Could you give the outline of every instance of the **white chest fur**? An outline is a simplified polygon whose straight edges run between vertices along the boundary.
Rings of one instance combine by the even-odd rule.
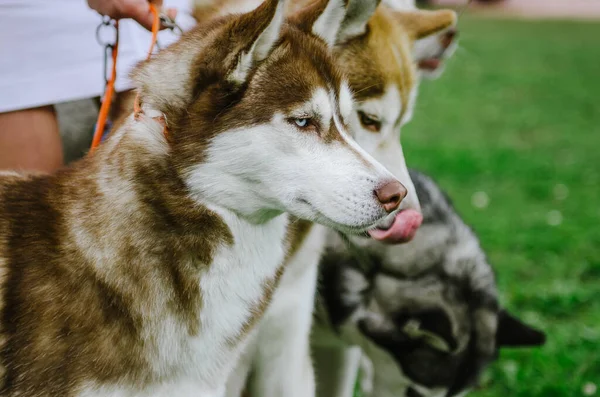
[[[200,318],[200,336],[190,341],[190,348],[194,353],[195,369],[204,381],[211,382],[218,379],[224,384],[244,342],[239,340],[245,324],[250,320],[265,294],[265,285],[274,279],[278,267],[282,264],[285,250],[284,243],[288,216],[282,215],[262,225],[250,224],[228,211],[216,208],[210,208],[221,216],[232,232],[234,242],[232,246],[224,246],[218,249],[211,265],[202,277],[200,282],[203,302]]]
[[[142,390],[129,386],[125,387],[113,385],[87,385],[80,392],[79,397],[109,397],[174,396],[221,397],[228,377],[246,343],[247,335],[243,335],[244,329],[251,320],[265,295],[265,285],[274,279],[278,268],[282,265],[285,251],[284,241],[288,220],[287,215],[281,215],[263,225],[249,224],[228,210],[208,206],[222,218],[232,232],[233,244],[218,247],[210,265],[200,276],[202,304],[199,318],[200,330],[196,336],[190,336],[183,327],[172,318],[165,321],[160,321],[150,337],[157,340],[151,356],[155,373],[164,379],[164,383],[151,385]]]

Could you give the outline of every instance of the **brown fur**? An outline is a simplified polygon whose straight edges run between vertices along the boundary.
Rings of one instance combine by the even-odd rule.
[[[275,111],[286,113],[303,103],[309,98],[315,86],[324,86],[333,88],[337,91],[340,86],[342,75],[334,65],[333,59],[320,40],[313,36],[308,36],[294,26],[288,24],[284,29],[282,42],[275,50],[268,60],[257,68],[243,96],[239,95],[240,91],[228,86],[224,75],[236,60],[224,58],[223,54],[231,52],[231,47],[241,52],[249,45],[236,41],[235,33],[240,35],[244,28],[243,21],[235,19],[230,23],[224,22],[232,18],[212,20],[207,29],[195,29],[192,34],[208,36],[213,35],[215,30],[225,25],[225,29],[233,33],[227,36],[221,35],[194,66],[196,81],[190,82],[197,92],[194,100],[184,112],[166,107],[162,109],[169,123],[169,129],[173,139],[172,150],[176,159],[185,159],[185,163],[200,163],[204,152],[198,149],[197,141],[209,141],[211,137],[223,131],[243,127],[249,127],[269,121]],[[186,45],[186,40],[181,40],[164,51],[181,51]],[[333,128],[328,131],[318,131],[325,139],[332,135],[339,135],[337,130]],[[302,75],[302,79],[292,79],[288,77]],[[262,111],[255,112],[258,103]],[[179,168],[185,164],[174,164]],[[131,107],[123,105],[123,110]],[[214,81],[219,84],[210,84]]]
[[[343,69],[348,78],[352,90],[358,102],[383,95],[385,87],[390,84],[396,85],[399,91],[404,104],[408,102],[408,96],[416,81],[416,67],[411,57],[412,42],[408,33],[403,26],[398,24],[388,9],[381,5],[369,22],[367,34],[343,44],[336,49],[337,62]]]
[[[111,106],[110,117],[113,123],[113,131],[116,131],[125,121],[127,116],[133,113],[133,105],[135,97],[135,90],[128,90],[118,93],[114,92],[113,97],[115,98]]]
[[[304,240],[312,229],[313,224],[310,222],[292,217],[290,221],[290,225],[288,229],[287,238],[289,246],[286,256],[286,261],[293,257],[301,246]]]
[[[155,101],[146,73],[146,66],[163,62],[171,55],[192,51],[196,54],[186,86],[189,96],[179,102],[153,103],[166,115],[170,136],[169,143],[158,132],[160,126],[148,127],[148,135],[141,137],[126,124],[91,156],[52,176],[0,177],[0,287],[2,293],[2,348],[0,360],[4,375],[0,394],[4,396],[72,396],[84,381],[141,385],[162,381],[149,368],[148,359],[155,341],[146,339],[155,322],[170,316],[185,326],[189,335],[198,335],[202,297],[199,282],[203,269],[210,265],[217,246],[234,244],[231,232],[221,218],[191,199],[182,175],[188,167],[202,162],[211,139],[223,131],[267,122],[275,112],[286,112],[309,98],[315,86],[339,88],[341,76],[322,42],[290,25],[284,28],[280,42],[269,58],[252,71],[247,84],[240,87],[228,81],[226,75],[238,58],[230,56],[250,47],[250,39],[262,30],[250,17],[222,18],[206,27],[198,27],[155,59],[142,63],[134,76],[141,84],[142,103]],[[240,338],[252,328],[265,310],[283,272],[283,266],[264,287],[264,296],[240,333]],[[305,234],[308,229],[290,230],[291,236]],[[325,138],[337,131],[320,131]],[[258,12],[268,12],[274,1]]]
[[[356,100],[361,101],[381,96],[386,86],[391,83],[398,87],[404,105],[408,102],[408,97],[417,80],[417,67],[411,53],[415,40],[434,34],[456,24],[457,14],[450,10],[419,10],[396,12],[381,4],[369,22],[367,34],[363,36],[337,46],[335,54],[339,65],[348,79]],[[217,3],[207,2],[196,5],[193,14],[198,23],[205,23],[228,15],[243,4],[245,0],[224,0]],[[288,3],[287,13],[298,23],[307,25],[315,20],[324,7],[326,3],[312,0],[297,0]],[[122,117],[124,112],[131,113],[133,97],[129,96],[119,101],[115,117]]]
[[[292,20],[301,28],[305,30],[309,30],[311,26],[315,23],[318,18],[323,12],[328,4],[321,1],[315,0],[317,1],[313,1],[295,4],[295,8],[291,3],[288,7],[288,12],[292,12],[296,11],[296,6],[299,10],[296,15],[292,16]]]
[[[144,347],[140,328],[147,324],[145,301],[162,306],[163,315],[174,315],[187,325],[191,334],[197,333],[197,313],[201,306],[201,294],[197,282],[199,270],[210,263],[213,250],[220,243],[231,244],[232,240],[226,226],[217,216],[191,202],[181,182],[166,165],[158,163],[133,142],[123,142],[113,157],[105,150],[54,176],[37,176],[1,182],[0,211],[2,222],[1,234],[7,242],[1,256],[6,261],[2,319],[6,341],[2,353],[2,365],[6,370],[3,395],[10,390],[19,390],[28,395],[69,395],[74,382],[90,378],[106,382],[124,378],[143,383],[146,364],[138,352]],[[114,189],[133,187],[138,200],[128,203],[136,208],[124,208],[113,204],[118,197],[103,192],[97,179],[99,175],[107,178]],[[110,273],[100,274],[93,264],[107,254],[114,258]],[[81,236],[86,238],[88,245],[82,246]],[[131,155],[122,164],[123,154]]]
[[[381,96],[387,84],[395,84],[398,88],[403,104],[407,104],[409,95],[417,80],[417,66],[411,53],[415,40],[434,34],[456,24],[457,14],[450,10],[438,10],[434,11],[420,10],[396,12],[381,4],[368,24],[368,34],[337,46],[335,54],[339,65],[348,79],[356,100],[360,101]],[[195,8],[194,15],[198,21],[205,21],[228,14],[237,5],[243,4],[244,0],[224,0],[217,4],[205,3]],[[295,14],[297,19],[306,23],[310,21],[314,22],[324,6],[322,2],[310,0],[298,0],[288,3],[288,14]]]
[[[393,15],[399,25],[403,26],[411,35],[414,39],[419,39],[433,34],[456,24],[457,16],[455,12],[448,10],[438,10],[434,11],[424,10],[416,10],[412,11],[394,13]]]

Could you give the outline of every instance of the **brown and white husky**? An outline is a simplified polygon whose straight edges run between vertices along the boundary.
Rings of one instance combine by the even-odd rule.
[[[398,215],[369,231],[372,238],[386,244],[406,242],[412,238],[421,221],[417,196],[411,190],[412,183],[405,162],[399,135],[401,126],[410,120],[420,77],[426,72],[420,60],[435,60],[439,68],[454,42],[455,13],[447,10],[432,12],[415,10],[399,11],[381,5],[375,0],[349,0],[341,31],[336,35],[334,52],[335,60],[346,76],[357,101],[349,119],[354,137],[361,147],[388,165],[396,177],[407,187],[408,195],[401,203]],[[326,238],[326,229],[306,222],[297,221],[293,224],[296,236],[287,258],[280,285],[264,317],[252,335],[227,388],[227,397],[239,397],[245,387],[252,397],[309,397],[315,395],[315,383],[310,354],[309,339],[317,277],[317,266]],[[196,15],[199,20],[214,18],[238,10],[254,9],[261,0],[230,0],[216,3],[211,0],[199,0]],[[293,13],[304,5],[304,1],[291,2],[289,13]],[[417,47],[423,40],[428,40],[425,46]]]
[[[362,233],[394,215],[406,191],[396,178],[349,138],[348,128],[353,108],[351,93],[328,49],[344,30],[342,24],[346,11],[342,0],[324,0],[287,23],[284,19],[284,1],[268,0],[250,13],[222,18],[190,31],[177,43],[137,67],[133,74],[143,112],[129,116],[100,148],[85,159],[51,176],[3,174],[0,178],[1,395],[6,397],[91,396],[222,396],[229,373],[265,311],[284,271],[284,257],[297,247],[290,245],[303,230],[290,224],[287,213],[349,233]]]

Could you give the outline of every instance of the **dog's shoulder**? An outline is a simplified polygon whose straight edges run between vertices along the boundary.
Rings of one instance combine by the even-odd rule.
[[[43,174],[23,174],[15,172],[0,172],[0,239],[6,239],[9,227],[14,226],[26,221],[36,213],[41,212],[40,209],[49,205],[47,201],[52,184],[51,180],[51,176]]]

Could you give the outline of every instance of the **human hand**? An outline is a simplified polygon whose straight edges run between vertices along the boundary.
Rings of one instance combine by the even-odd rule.
[[[153,20],[153,15],[149,8],[149,3],[153,4],[158,8],[162,7],[163,0],[87,0],[89,7],[95,10],[99,13],[118,20],[119,19],[129,18],[133,19],[147,29],[151,31]],[[171,19],[175,19],[176,15],[176,9],[167,9],[166,13]],[[165,27],[161,27],[163,30]]]

